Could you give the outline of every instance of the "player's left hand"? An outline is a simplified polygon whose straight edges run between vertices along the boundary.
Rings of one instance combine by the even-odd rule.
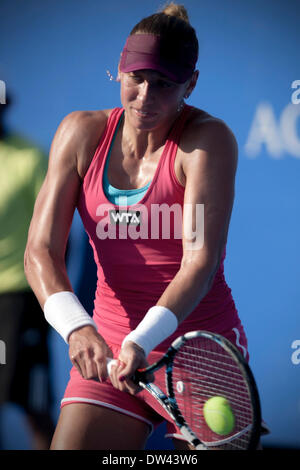
[[[143,349],[135,343],[131,341],[126,341],[121,350],[116,364],[111,366],[110,379],[115,388],[129,393],[135,396],[142,389],[132,381],[132,378],[137,369],[141,369],[145,368],[149,365],[146,359],[145,354]],[[149,381],[153,381],[154,377],[149,373]]]

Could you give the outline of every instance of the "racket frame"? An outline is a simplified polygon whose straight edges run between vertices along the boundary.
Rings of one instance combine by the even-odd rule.
[[[183,436],[194,446],[196,450],[208,450],[208,448],[204,445],[190,428],[186,424],[184,419],[181,414],[174,395],[173,396],[167,395],[159,388],[154,383],[146,382],[145,372],[149,373],[153,373],[164,366],[166,366],[166,386],[168,391],[169,379],[172,367],[174,357],[178,349],[175,348],[171,345],[165,355],[158,361],[146,369],[140,370],[136,372],[133,378],[133,381],[142,388],[148,391],[160,404],[173,420],[180,430]],[[185,336],[181,336],[176,340],[181,340]],[[184,343],[181,342],[180,345]]]
[[[172,370],[174,358],[177,352],[184,345],[186,341],[194,339],[198,337],[202,337],[216,342],[228,353],[238,366],[243,376],[251,400],[253,420],[251,427],[251,433],[247,450],[256,450],[258,446],[261,432],[261,410],[259,394],[253,374],[247,362],[241,353],[229,340],[218,334],[203,330],[197,330],[185,334],[175,339],[164,356],[160,360],[146,368],[136,372],[133,381],[141,387],[153,395],[174,421],[185,438],[194,446],[196,450],[209,450],[210,445],[203,443],[187,425],[181,413],[175,397],[172,376]],[[166,366],[166,381],[167,395],[163,392],[153,383],[147,382],[146,373],[153,373],[164,366]],[[225,443],[226,438],[213,444],[215,446]]]

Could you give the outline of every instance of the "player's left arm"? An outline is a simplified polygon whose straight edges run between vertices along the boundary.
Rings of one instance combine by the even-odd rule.
[[[230,130],[222,121],[212,120],[201,124],[193,123],[193,128],[188,130],[182,142],[182,147],[185,151],[183,170],[185,177],[185,187],[183,221],[183,254],[180,268],[175,276],[156,303],[157,309],[150,309],[136,329],[125,338],[119,357],[119,366],[113,369],[111,379],[115,387],[134,394],[139,390],[130,379],[134,371],[139,367],[143,367],[142,362],[151,350],[174,331],[175,325],[174,318],[175,314],[177,324],[182,322],[195,308],[210,289],[219,265],[226,242],[234,195],[235,176],[237,163],[237,146],[235,138]],[[197,204],[204,205],[204,236],[202,245],[201,224],[197,229]],[[196,238],[190,241],[189,232],[196,231]],[[161,307],[166,307],[167,311],[162,311]]]
[[[235,177],[237,165],[238,149],[236,140],[233,134],[223,121],[214,119],[201,124],[195,123],[184,138],[185,157],[182,166],[186,181],[185,188],[183,218],[183,233],[182,237],[183,253],[181,267],[156,304],[169,308],[176,316],[180,324],[195,308],[210,289],[219,266],[223,251],[226,244],[229,225],[234,200],[235,184]],[[204,205],[204,228],[199,217],[201,210],[197,212],[197,205]],[[190,239],[193,232],[197,235]]]

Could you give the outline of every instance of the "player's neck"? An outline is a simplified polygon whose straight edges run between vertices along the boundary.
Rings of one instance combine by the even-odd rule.
[[[167,139],[168,135],[170,131],[170,123],[163,125],[159,128],[151,130],[147,130],[139,129],[132,127],[129,121],[125,118],[123,127],[121,133],[122,145],[123,149],[133,157],[138,159],[147,158],[147,156],[153,155],[156,152],[164,145]]]

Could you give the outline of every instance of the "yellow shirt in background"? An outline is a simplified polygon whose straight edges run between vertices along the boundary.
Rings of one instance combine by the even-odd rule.
[[[45,155],[36,147],[21,137],[13,135],[0,141],[0,294],[10,292],[23,291],[29,288],[24,272],[24,255],[30,223],[36,198],[42,183],[45,177],[48,163]]]

